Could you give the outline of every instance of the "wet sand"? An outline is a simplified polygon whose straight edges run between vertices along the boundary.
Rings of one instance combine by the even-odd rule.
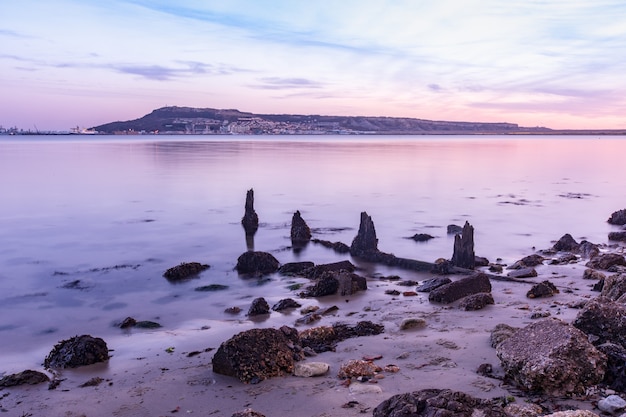
[[[478,311],[462,312],[456,304],[442,305],[428,302],[426,293],[414,297],[385,295],[387,289],[413,290],[375,276],[368,279],[368,291],[348,297],[324,297],[318,301],[321,306],[338,305],[336,315],[326,316],[312,326],[368,320],[385,325],[385,332],[379,335],[349,339],[339,343],[335,352],[326,352],[306,360],[330,363],[330,370],[325,376],[310,378],[288,376],[273,378],[252,386],[212,372],[211,359],[220,342],[226,340],[228,332],[222,328],[223,335],[217,340],[210,329],[202,329],[202,323],[191,324],[185,329],[144,332],[107,341],[112,355],[108,363],[61,371],[57,377],[63,381],[55,390],[48,390],[47,384],[11,388],[0,391],[1,410],[16,416],[172,416],[184,414],[226,416],[249,407],[267,416],[342,416],[371,415],[373,408],[392,395],[428,388],[445,388],[462,391],[480,398],[515,396],[518,403],[526,401],[517,390],[497,379],[475,373],[480,364],[491,363],[495,374],[502,374],[495,351],[490,345],[490,331],[498,322],[520,327],[532,323],[531,314],[548,311],[551,316],[571,323],[579,310],[573,306],[598,294],[591,291],[592,281],[582,279],[585,260],[578,263],[560,266],[542,265],[536,268],[540,276],[517,283],[492,280],[492,293],[496,303]],[[368,355],[382,355],[375,362],[382,367],[392,363],[400,368],[396,373],[382,372],[384,378],[365,383],[354,382],[348,387],[336,376],[341,364]],[[528,299],[525,295],[533,284],[547,279],[554,283],[561,292],[552,298]],[[593,410],[592,397],[566,399],[543,399],[543,406],[568,403],[577,408]],[[408,317],[423,318],[428,325],[423,329],[399,330],[400,321]],[[433,276],[390,269],[403,278],[422,281]],[[102,378],[98,386],[79,387],[92,378]],[[293,324],[300,315],[299,311],[294,311],[284,318]],[[263,322],[251,323],[242,315],[239,319],[249,326],[264,327]],[[242,331],[233,327],[230,334]]]

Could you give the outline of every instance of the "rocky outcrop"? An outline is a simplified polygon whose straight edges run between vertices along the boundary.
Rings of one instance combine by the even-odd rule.
[[[602,381],[606,368],[606,356],[597,350],[589,341],[583,332],[568,324],[556,319],[545,319],[518,330],[496,347],[496,353],[506,373],[507,378],[523,390],[529,392],[539,392],[551,395],[565,395],[577,393],[584,393],[585,389]]]
[[[626,209],[622,209],[617,211],[613,212],[607,221],[609,224],[618,225],[626,225]]]
[[[192,262],[188,263],[182,263],[169,269],[162,275],[170,281],[179,281],[191,278],[198,275],[201,272],[211,267],[209,265],[203,264],[196,262]]]
[[[301,216],[300,212],[296,211],[292,216],[291,231],[290,235],[291,237],[292,244],[294,247],[298,246],[302,246],[309,242],[312,236],[310,228]]]
[[[617,266],[626,266],[626,260],[623,255],[615,253],[606,253],[597,256],[590,260],[586,265],[587,267],[591,268],[604,270],[608,270],[612,267]]]
[[[44,360],[44,366],[47,368],[74,368],[95,363],[108,361],[109,357],[108,349],[104,340],[100,338],[95,338],[89,335],[83,335],[81,336],[76,336],[58,343]]]
[[[362,212],[360,219],[360,226],[356,237],[354,238],[350,247],[350,254],[354,256],[361,257],[366,259],[372,255],[376,255],[379,251],[377,246],[378,242],[374,225],[372,218],[365,212]]]
[[[594,344],[598,345],[609,342],[618,344],[626,348],[626,304],[618,303],[606,297],[597,297],[586,303],[585,307],[580,311],[573,322],[573,326],[579,329],[588,335]]]
[[[22,385],[34,385],[50,381],[49,377],[45,374],[41,372],[32,370],[26,370],[16,374],[12,374],[4,376],[0,380],[0,388],[5,387],[10,387]]]
[[[373,411],[373,417],[424,417],[447,416],[470,417],[474,416],[493,417],[504,417],[508,416],[499,404],[486,400],[476,398],[462,392],[438,389],[425,389],[418,391],[395,395],[379,404]]]
[[[475,273],[474,275],[460,279],[432,290],[429,294],[429,301],[434,302],[438,302],[446,304],[451,303],[462,298],[473,294],[482,293],[491,293],[491,284],[487,275],[483,273]]]
[[[259,225],[259,221],[258,216],[254,209],[254,193],[253,188],[247,191],[244,211],[244,215],[241,222],[246,234],[251,236],[255,234],[258,229]]]
[[[272,255],[270,253],[258,251],[248,251],[239,256],[235,269],[241,274],[256,276],[268,274],[278,271],[280,264],[278,260]]]
[[[262,329],[252,329],[239,333],[220,345],[212,360],[213,371],[219,374],[235,377],[245,383],[257,383],[269,378],[293,373],[295,362],[303,359],[302,349],[297,332],[294,328],[284,326],[279,329],[268,328]]]
[[[455,266],[468,269],[475,269],[474,236],[474,228],[466,221],[461,233],[455,235],[453,250],[453,254],[451,260],[452,264]]]

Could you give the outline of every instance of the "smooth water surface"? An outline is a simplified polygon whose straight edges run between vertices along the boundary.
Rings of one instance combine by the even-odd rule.
[[[295,293],[286,287],[295,280],[273,275],[269,281],[243,280],[233,270],[238,256],[247,249],[241,224],[246,190],[253,188],[261,226],[254,240],[254,249],[271,252],[283,263],[304,259],[323,264],[348,258],[312,243],[297,255],[290,248],[290,216],[298,209],[318,238],[350,244],[357,231],[361,211],[366,211],[374,220],[381,250],[395,255],[429,261],[451,257],[453,237],[446,234],[446,225],[470,222],[475,228],[476,254],[508,263],[548,246],[564,234],[604,244],[612,227],[605,222],[613,211],[626,207],[624,190],[626,141],[618,138],[473,136],[463,137],[358,136],[230,137],[161,137],[0,138],[0,353],[13,359],[30,351],[47,352],[55,342],[84,332],[104,337],[122,334],[114,324],[128,316],[161,322],[166,330],[199,327],[222,329],[230,323],[254,326],[244,315],[253,298],[263,296],[271,304]],[[166,269],[188,260],[211,264],[211,268],[196,279],[174,285],[161,276]],[[230,289],[216,293],[196,292],[194,288],[212,283],[227,284]],[[293,323],[294,318],[273,314],[263,325]],[[429,233],[437,238],[419,244],[407,238],[417,233]],[[238,305],[244,312],[238,317],[226,316],[223,309]]]

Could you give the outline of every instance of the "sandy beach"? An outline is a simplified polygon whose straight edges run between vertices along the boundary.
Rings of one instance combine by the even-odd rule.
[[[304,416],[348,416],[370,414],[379,403],[395,394],[430,388],[446,388],[461,391],[480,398],[514,396],[520,404],[528,400],[516,390],[497,379],[475,373],[480,364],[491,363],[497,376],[502,373],[495,351],[490,345],[490,331],[498,322],[520,327],[532,323],[532,313],[545,313],[570,323],[579,311],[575,306],[598,294],[591,291],[592,281],[582,279],[584,262],[559,266],[542,265],[537,267],[539,276],[522,283],[492,280],[494,304],[478,311],[461,311],[456,304],[444,305],[430,303],[424,295],[410,296],[384,294],[388,289],[407,290],[393,281],[369,276],[367,291],[348,297],[331,296],[320,299],[320,305],[340,307],[334,315],[324,317],[314,325],[328,325],[336,322],[351,323],[366,320],[385,325],[384,334],[349,339],[339,343],[335,352],[325,352],[307,360],[328,363],[331,370],[324,376],[309,378],[290,376],[273,378],[257,384],[245,384],[234,378],[212,372],[211,359],[218,345],[208,342],[210,329],[168,330],[147,332],[132,339],[132,345],[125,345],[123,338],[110,343],[111,357],[108,363],[61,371],[57,376],[62,382],[55,390],[49,390],[47,384],[15,387],[0,391],[0,403],[3,411],[16,416],[172,416],[184,414],[226,416],[249,407],[267,416],[299,415]],[[367,356],[381,356],[374,362],[382,367],[393,364],[399,368],[399,372],[381,372],[382,377],[365,383],[354,382],[347,387],[336,375],[342,363]],[[585,398],[534,399],[547,409],[574,408],[594,410],[593,395]],[[525,295],[532,284],[549,278],[561,292],[550,298],[528,299]],[[400,331],[400,322],[408,317],[425,319],[426,328]],[[404,279],[423,281],[432,275],[395,270]],[[292,312],[293,321],[301,314]]]

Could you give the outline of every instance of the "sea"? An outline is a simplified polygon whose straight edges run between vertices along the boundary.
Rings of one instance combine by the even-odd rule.
[[[275,274],[259,279],[240,277],[234,268],[240,255],[250,249],[272,253],[281,263],[311,261],[317,264],[349,259],[362,268],[370,281],[392,274],[411,277],[410,272],[366,264],[313,243],[298,252],[291,247],[290,231],[292,215],[298,210],[317,239],[350,244],[358,230],[361,211],[369,214],[375,223],[379,249],[402,257],[428,261],[452,257],[454,236],[447,233],[447,226],[469,223],[475,228],[475,254],[506,265],[549,246],[565,234],[599,244],[609,244],[607,233],[620,228],[606,223],[612,212],[625,208],[626,140],[622,137],[598,136],[491,136],[0,136],[0,374],[38,367],[57,341],[84,333],[104,338],[119,356],[134,355],[145,346],[174,344],[180,335],[203,331],[206,346],[215,346],[236,332],[247,328],[292,325],[299,313],[273,313],[260,320],[245,316],[253,298],[264,297],[271,306],[282,298],[299,298],[293,284],[306,284],[306,279]],[[184,262],[201,262],[211,267],[193,279],[175,283],[163,277],[165,270]],[[242,225],[246,192],[253,189],[260,226],[252,242],[247,242]],[[151,330],[121,330],[118,324],[127,317],[158,322],[163,327]],[[195,289],[212,284],[225,285],[225,290],[204,292]],[[425,243],[409,239],[419,232],[435,237]],[[243,309],[239,315],[229,315],[223,311],[231,306]]]

